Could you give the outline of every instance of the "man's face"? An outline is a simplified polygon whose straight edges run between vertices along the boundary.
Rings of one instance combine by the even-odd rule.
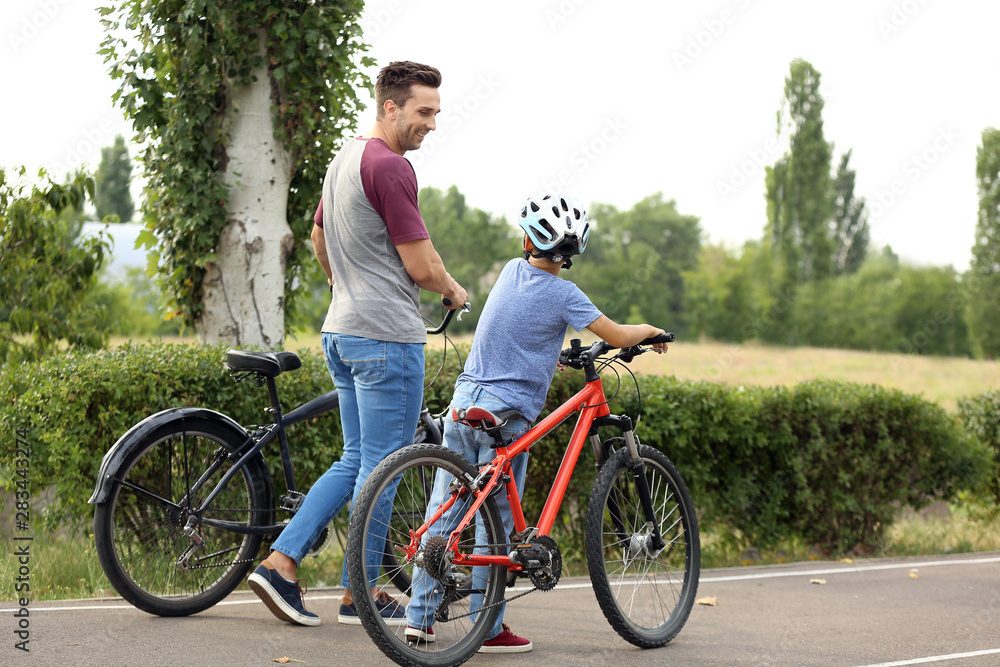
[[[418,84],[414,84],[411,88],[412,96],[406,100],[403,106],[397,109],[395,128],[399,145],[403,151],[415,150],[419,149],[424,138],[429,132],[435,129],[435,115],[440,112],[440,96],[436,88]]]

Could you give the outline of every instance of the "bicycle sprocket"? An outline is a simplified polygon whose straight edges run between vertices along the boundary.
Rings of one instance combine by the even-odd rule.
[[[448,549],[448,539],[443,536],[433,536],[428,538],[424,546],[421,566],[430,576],[439,581],[444,581],[451,563],[451,553]]]
[[[537,590],[546,591],[550,590],[556,586],[561,575],[562,563],[561,552],[557,543],[550,536],[537,536],[530,539],[528,543],[517,546],[511,556],[512,561],[520,563],[524,568],[525,572]]]

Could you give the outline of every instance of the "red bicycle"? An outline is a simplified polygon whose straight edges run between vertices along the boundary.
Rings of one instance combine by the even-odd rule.
[[[589,501],[586,525],[586,548],[590,577],[600,606],[609,622],[626,641],[643,648],[661,647],[675,637],[686,622],[695,599],[700,567],[698,524],[690,495],[678,471],[660,450],[639,443],[629,416],[611,414],[598,371],[613,363],[621,364],[650,349],[647,345],[674,340],[670,333],[603,357],[616,349],[602,340],[583,348],[577,339],[561,355],[560,364],[585,371],[585,387],[513,443],[504,441],[500,429],[515,412],[494,414],[475,406],[451,416],[494,436],[497,457],[479,468],[444,446],[419,444],[403,448],[377,466],[360,491],[350,522],[347,547],[349,577],[362,625],[387,657],[402,665],[458,665],[470,658],[487,638],[505,601],[505,589],[521,576],[530,580],[534,590],[548,590],[558,585],[563,559],[551,532],[570,479],[585,443],[591,442],[600,469]],[[510,469],[511,461],[577,412],[579,418],[536,526],[527,525]],[[386,626],[376,599],[397,574],[384,567],[380,573],[366,572],[364,554],[370,550],[394,549],[399,565],[414,581],[427,576],[434,603],[413,608],[409,625],[435,630],[417,641],[401,627]],[[507,537],[494,495],[505,491],[512,510],[514,534]],[[621,433],[602,441],[598,429],[608,427]],[[437,469],[433,490],[426,483],[428,467]]]

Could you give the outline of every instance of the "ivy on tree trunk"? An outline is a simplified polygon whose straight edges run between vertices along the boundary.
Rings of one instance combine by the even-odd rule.
[[[107,35],[101,49],[113,77],[122,81],[114,98],[133,123],[147,180],[143,213],[146,230],[140,238],[150,249],[150,273],[157,272],[172,300],[168,317],[182,317],[205,340],[271,347],[282,346],[286,322],[291,319],[303,269],[313,261],[309,235],[326,168],[363,108],[356,91],[372,84],[359,68],[373,65],[360,38],[361,0],[240,0],[224,3],[207,0],[124,0],[101,9]]]

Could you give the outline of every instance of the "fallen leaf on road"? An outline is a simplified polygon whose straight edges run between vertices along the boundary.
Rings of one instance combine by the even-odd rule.
[[[299,662],[304,663],[304,661],[302,660],[293,659],[288,657],[284,657],[280,658],[276,658],[271,661],[278,663],[283,664],[291,662]]]
[[[838,560],[842,563],[846,563],[850,564],[853,563],[853,559],[848,557],[845,557]]]
[[[711,596],[713,597],[703,597],[696,600],[696,603],[700,605],[711,606],[716,606],[718,605],[717,601],[717,597]]]
[[[910,578],[914,578],[915,579],[919,578],[917,569],[913,569],[912,568],[909,574]]]
[[[810,579],[809,583],[812,584],[824,585],[827,583],[825,579],[812,578],[814,579]]]

